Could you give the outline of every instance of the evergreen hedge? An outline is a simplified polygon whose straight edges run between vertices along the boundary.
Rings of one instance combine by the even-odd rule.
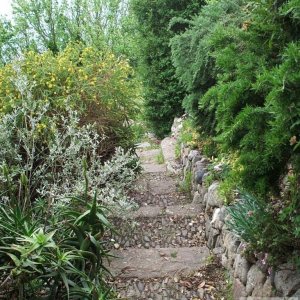
[[[182,32],[188,25],[186,22],[182,23],[178,22],[172,26],[169,26],[171,19],[175,17],[183,19],[189,18],[198,12],[205,1],[185,0],[155,0],[151,1],[145,0],[132,0],[132,8],[136,16],[138,22],[140,35],[139,42],[140,51],[139,56],[139,64],[145,87],[145,113],[150,125],[158,137],[162,137],[169,133],[174,117],[183,113],[182,105],[182,101],[185,95],[185,91],[183,87],[179,82],[175,75],[175,70],[171,60],[171,49],[169,43],[170,38],[176,33]]]
[[[287,167],[291,162],[295,173],[299,170],[299,151],[300,109],[300,69],[298,68],[300,55],[299,31],[300,27],[299,8],[300,0],[280,1],[267,1],[222,0],[218,1],[210,1],[190,23],[190,28],[172,39],[172,56],[178,78],[183,84],[187,93],[184,103],[187,110],[194,118],[201,131],[214,138],[221,146],[223,151],[230,151],[238,157],[231,175],[239,179],[238,185],[260,196],[278,193],[279,180],[282,175],[287,173]]]

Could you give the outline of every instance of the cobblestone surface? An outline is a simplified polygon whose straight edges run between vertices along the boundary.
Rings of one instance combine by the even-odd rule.
[[[115,240],[114,241],[116,247],[125,248],[133,247],[144,248],[156,248],[179,247],[184,247],[201,246],[205,244],[204,215],[200,215],[192,217],[170,216],[163,216],[155,218],[138,218],[134,220],[125,222],[124,220],[115,220],[114,226],[119,229],[118,235],[114,234],[108,238]]]
[[[112,284],[118,292],[118,297],[121,299],[133,299],[137,300],[141,299],[156,300],[208,300],[218,299],[227,300],[226,288],[223,276],[224,271],[220,266],[218,262],[214,262],[209,265],[198,270],[186,276],[179,274],[173,277],[157,278],[146,279],[132,278],[124,280],[125,279],[116,279]]]
[[[200,298],[203,296],[203,292],[201,290],[197,291],[189,290],[187,286],[182,281],[178,283],[179,279],[167,278],[163,279],[159,278],[155,278],[150,280],[140,280],[135,278],[125,282],[120,281],[115,283],[118,288],[120,298],[129,297],[132,299],[142,299],[165,300],[178,299],[185,300],[193,298]]]
[[[177,178],[173,176],[168,175],[164,173],[148,173],[144,174],[142,178],[138,180],[134,188],[130,193],[130,196],[135,199],[139,206],[146,206],[148,205],[166,207],[172,205],[186,204],[191,203],[192,199],[185,193],[179,191],[179,182]]]

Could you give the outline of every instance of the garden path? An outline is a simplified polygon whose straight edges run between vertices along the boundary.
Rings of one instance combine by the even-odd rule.
[[[223,283],[223,272],[211,255],[205,241],[205,227],[204,213],[198,205],[193,205],[188,194],[180,191],[179,186],[179,175],[172,175],[167,170],[168,161],[162,165],[157,162],[157,158],[160,154],[161,149],[140,149],[138,152],[144,171],[137,181],[134,189],[133,196],[140,207],[130,215],[127,221],[120,219],[113,220],[120,235],[113,237],[115,241],[115,249],[112,253],[118,256],[111,261],[110,269],[114,277],[114,285],[120,299],[176,300],[217,299],[222,299],[219,292]],[[163,145],[163,155],[169,159],[170,152],[176,150],[169,143],[167,146]]]

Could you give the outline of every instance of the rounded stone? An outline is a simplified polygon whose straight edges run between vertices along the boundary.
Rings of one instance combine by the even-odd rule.
[[[146,242],[150,242],[150,238],[148,236],[144,236],[144,241]]]

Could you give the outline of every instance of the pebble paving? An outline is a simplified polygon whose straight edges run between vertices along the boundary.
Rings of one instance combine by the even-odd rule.
[[[153,150],[141,150],[139,154],[144,169],[143,173],[136,183],[130,194],[140,206],[140,210],[126,220],[116,218],[112,221],[119,232],[106,237],[113,241],[113,253],[116,257],[109,266],[114,276],[112,284],[119,299],[125,299],[172,300],[218,299],[211,292],[207,292],[206,284],[203,280],[206,273],[204,269],[210,254],[205,242],[205,223],[204,214],[191,206],[191,198],[179,190],[179,178],[167,173],[165,165],[156,164],[155,156],[160,152],[157,148]]]
[[[111,236],[110,238],[114,240],[115,244],[119,245],[123,248],[135,247],[142,248],[156,248],[179,247],[188,247],[204,245],[205,236],[204,223],[204,215],[183,217],[175,215],[177,216],[162,216],[154,218],[136,218],[135,220],[126,222],[123,220],[115,220],[114,224],[116,228],[119,228],[118,233]]]

